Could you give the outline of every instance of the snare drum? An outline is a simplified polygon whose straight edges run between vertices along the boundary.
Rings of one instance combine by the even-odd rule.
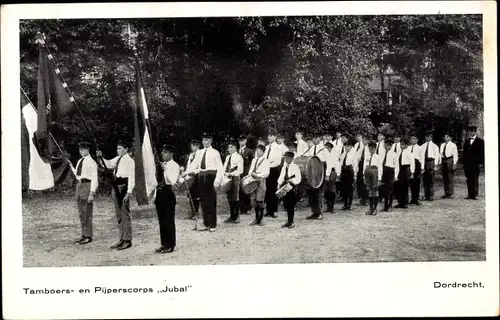
[[[249,175],[242,179],[241,185],[243,193],[248,194],[250,194],[254,192],[258,187],[260,183],[260,181],[256,179]]]
[[[176,183],[174,185],[174,190],[175,190],[181,193],[185,192],[193,185],[194,181],[194,177],[189,175],[188,175],[178,179]]]
[[[286,184],[277,190],[276,195],[277,198],[280,199],[285,196],[288,192],[292,190],[293,187],[292,186],[290,183],[286,183]]]
[[[232,178],[226,176],[222,178],[222,180],[219,185],[219,191],[225,193],[229,192],[231,187],[232,182]]]

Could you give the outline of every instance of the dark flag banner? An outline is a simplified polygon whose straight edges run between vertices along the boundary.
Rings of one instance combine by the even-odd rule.
[[[21,142],[22,184],[22,190],[45,190],[51,188],[64,181],[68,178],[68,173],[72,171],[69,161],[61,155],[57,157],[50,154],[50,163],[45,162],[34,143],[35,139],[31,139],[37,130],[38,122],[38,116],[35,107],[29,101],[21,89],[21,111],[22,115],[21,120]],[[49,140],[51,138],[49,133]],[[50,142],[53,143],[52,139]]]
[[[60,79],[60,71],[55,64],[52,56],[44,46],[42,41],[39,41],[39,59],[37,101],[37,128],[34,134],[33,142],[38,151],[38,153],[44,162],[49,163],[52,161],[52,157],[54,145],[50,137],[51,130],[57,123],[61,117],[65,115],[73,109],[73,97],[71,97],[66,88],[68,86]]]
[[[151,141],[151,132],[148,117],[148,109],[138,62],[136,61],[135,70],[136,68],[136,99],[134,117],[135,128],[134,135],[134,149],[135,171],[135,194],[138,205],[149,205],[148,196],[153,192],[157,185],[155,161]]]

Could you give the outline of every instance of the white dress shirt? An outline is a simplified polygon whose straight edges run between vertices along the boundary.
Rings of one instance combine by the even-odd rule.
[[[328,151],[326,147],[325,147],[320,143],[316,144],[318,145],[313,145],[308,151],[305,155],[306,156],[316,156],[321,160],[319,161],[325,162],[327,157]]]
[[[386,151],[385,146],[385,141],[379,141],[376,146],[375,153],[378,155],[383,157]]]
[[[335,170],[338,176],[340,173],[341,168],[338,153],[332,149],[329,153],[327,149],[326,153],[325,151],[326,159],[326,175],[328,178],[331,173],[332,169],[336,169]]]
[[[358,159],[362,158],[361,157],[361,153],[362,153],[364,148],[365,148],[364,144],[361,142],[356,142],[353,148],[353,149],[357,151],[356,152],[358,155]]]
[[[441,158],[438,146],[431,141],[432,142],[427,142],[422,145],[421,148],[421,157],[425,162],[425,156],[427,148],[427,146],[429,146],[428,151],[428,158],[434,158],[435,162],[435,165],[439,165],[441,162]]]
[[[266,149],[264,155],[265,158],[268,159],[271,168],[273,168],[277,167],[281,164],[284,153],[285,153],[283,144],[280,145],[275,142],[272,143],[266,146]]]
[[[185,172],[193,172],[196,168],[193,167],[194,163],[195,165],[195,160],[197,151],[189,154],[187,161],[186,169]]]
[[[339,161],[340,161],[341,169],[344,164],[344,159],[345,161],[345,165],[348,166],[350,165],[353,166],[354,174],[356,175],[358,167],[357,165],[358,163],[358,159],[356,151],[353,149],[352,148],[349,152],[345,152],[341,154]]]
[[[223,172],[223,165],[219,151],[211,147],[201,149],[197,151],[192,167],[195,173],[206,171],[216,170],[219,179]],[[205,154],[205,168],[201,168],[203,157]]]
[[[401,151],[401,152],[398,156],[398,164],[401,165],[410,165],[410,169],[412,175],[413,174],[415,170],[415,159],[411,151],[412,150],[408,147]],[[399,161],[401,157],[401,164]]]
[[[302,156],[308,149],[309,148],[307,144],[304,140],[301,139],[296,141],[297,147],[296,153],[298,156]]]
[[[243,158],[238,152],[234,152],[234,153],[227,155],[224,164],[224,172],[228,174],[228,176],[239,176],[243,173],[244,169],[244,162]],[[234,167],[235,171],[231,171]]]
[[[397,178],[399,171],[398,158],[395,152],[390,149],[381,157],[381,165],[386,167],[393,168],[394,168],[395,174],[395,178]],[[384,158],[385,160],[385,165],[384,162]]]
[[[180,168],[178,164],[173,160],[168,160],[170,161],[164,162],[165,166],[165,169],[163,173],[164,174],[165,184],[168,185],[174,185],[177,181],[179,177],[180,172]]]
[[[340,150],[343,146],[343,142],[342,144],[341,138],[337,138],[339,139],[335,139],[333,142],[333,148],[335,149],[339,149],[340,147]]]
[[[249,171],[249,175],[250,175],[254,172],[257,176],[257,177],[265,179],[269,176],[270,166],[269,161],[264,157],[266,156],[263,156],[259,158],[255,157],[252,161]]]
[[[117,156],[110,160],[103,159],[107,168],[114,169],[115,173],[116,178],[128,178],[128,184],[127,193],[132,193],[135,186],[135,162],[128,153],[122,156]]]
[[[477,136],[478,135],[475,135],[471,138],[467,138],[470,140],[470,144],[471,146],[474,142]]]
[[[445,158],[452,157],[453,157],[453,164],[457,164],[458,160],[458,152],[456,144],[451,141],[450,142],[441,144],[440,149],[440,153],[442,157],[447,157]],[[444,150],[445,148],[446,145],[446,150]]]
[[[399,156],[401,152],[401,147],[400,142],[396,142],[398,143],[394,143],[391,149],[393,151]]]
[[[294,185],[298,185],[301,181],[302,180],[300,170],[297,164],[293,163],[289,164],[284,163],[286,164],[282,167],[280,175],[277,182],[279,187],[284,181],[285,176],[287,171],[289,180],[287,181]],[[294,175],[295,175],[295,177],[291,179],[290,178]]]
[[[424,160],[422,157],[421,148],[422,147],[417,144],[413,145],[408,146],[408,149],[412,152],[414,159],[419,161],[421,164],[425,161]]]
[[[78,181],[82,179],[86,179],[90,180],[90,192],[95,192],[98,186],[98,168],[97,164],[94,160],[90,155],[86,155],[86,156],[81,158],[77,163],[76,169],[82,162],[82,168],[80,176],[76,174],[77,170],[73,167],[71,168]]]
[[[381,180],[383,171],[382,164],[382,158],[375,153],[373,155],[368,152],[365,155],[365,157],[363,167],[363,173],[364,173],[367,167],[370,166],[375,166],[377,167],[378,175],[378,180]]]

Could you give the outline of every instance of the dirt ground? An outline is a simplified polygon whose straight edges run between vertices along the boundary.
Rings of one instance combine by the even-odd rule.
[[[224,196],[219,196],[218,227],[215,233],[192,231],[193,221],[184,219],[188,213],[188,204],[185,196],[179,196],[176,214],[177,248],[173,253],[160,255],[153,252],[159,245],[158,221],[154,207],[137,207],[134,200],[132,209],[133,229],[133,247],[124,251],[115,251],[108,248],[117,241],[118,232],[111,198],[98,197],[94,209],[94,241],[86,245],[75,245],[73,241],[81,235],[76,205],[71,196],[52,195],[41,197],[33,196],[23,200],[23,227],[24,267],[39,267],[165,265],[318,263],[433,261],[482,261],[486,260],[485,245],[485,221],[484,176],[480,180],[480,197],[479,201],[463,200],[466,195],[465,178],[457,173],[455,199],[439,200],[442,193],[442,183],[437,181],[435,202],[423,202],[421,206],[411,206],[406,211],[399,209],[373,217],[365,215],[366,207],[357,206],[357,198],[353,203],[353,211],[349,213],[338,210],[336,214],[325,213],[322,221],[304,220],[309,213],[308,208],[302,208],[296,214],[296,229],[284,229],[280,227],[286,220],[286,214],[281,207],[278,219],[266,218],[264,227],[248,226],[254,217],[249,215],[242,216],[240,225],[225,224],[221,221],[227,217],[227,203]],[[335,208],[340,209],[341,204],[337,204]]]

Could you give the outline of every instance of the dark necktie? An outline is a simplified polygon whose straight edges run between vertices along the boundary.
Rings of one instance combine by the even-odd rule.
[[[116,164],[114,171],[114,175],[116,176],[116,174],[117,174],[120,162],[123,156],[124,155],[120,156]]]
[[[287,181],[289,178],[289,172],[288,174],[289,169],[289,165],[287,165],[285,171],[285,176],[284,181]]]
[[[400,167],[403,165],[402,162],[402,157],[403,153],[402,151],[399,157],[399,161]]]
[[[317,152],[316,148],[316,144],[314,147],[314,155],[318,154],[315,152]]]
[[[343,145],[342,149],[342,153],[346,152],[345,151],[345,147]]]
[[[412,146],[411,152],[413,155],[414,147],[414,146]]]
[[[192,154],[189,160],[189,164],[191,164],[194,159],[195,155],[195,153],[192,153]]]
[[[349,154],[345,153],[345,156],[343,161],[343,165],[345,168],[346,164],[347,156]]]
[[[397,148],[397,144],[396,143],[394,148],[395,150],[396,155],[398,151]]]
[[[268,152],[267,153],[266,158],[269,159],[271,149],[272,145],[273,144],[269,144]]]
[[[229,157],[226,167],[226,172],[229,172],[231,165],[231,161],[232,153]]]
[[[384,156],[383,164],[383,168],[384,167],[386,163],[387,155],[388,152],[386,152]]]
[[[379,141],[377,144],[376,154],[379,155],[379,151],[380,143]]]
[[[443,151],[443,157],[446,157],[446,149],[448,142],[446,143],[445,144]]]
[[[429,147],[430,143],[428,141],[427,144],[425,154],[425,158],[427,161],[428,157]]]
[[[359,150],[361,145],[358,141],[358,146],[356,151],[359,152]]]
[[[76,174],[78,176],[80,176],[82,172],[82,168],[84,159],[83,157],[78,164]]]
[[[252,171],[252,173],[256,172],[258,167],[259,167],[263,160],[264,160],[262,157],[260,161],[257,161],[259,159],[256,159],[256,161],[255,165]]]
[[[369,165],[370,167],[372,164],[373,153],[370,158]]]
[[[206,169],[206,156],[207,150],[205,150],[203,156],[202,155],[201,165],[201,169]]]

